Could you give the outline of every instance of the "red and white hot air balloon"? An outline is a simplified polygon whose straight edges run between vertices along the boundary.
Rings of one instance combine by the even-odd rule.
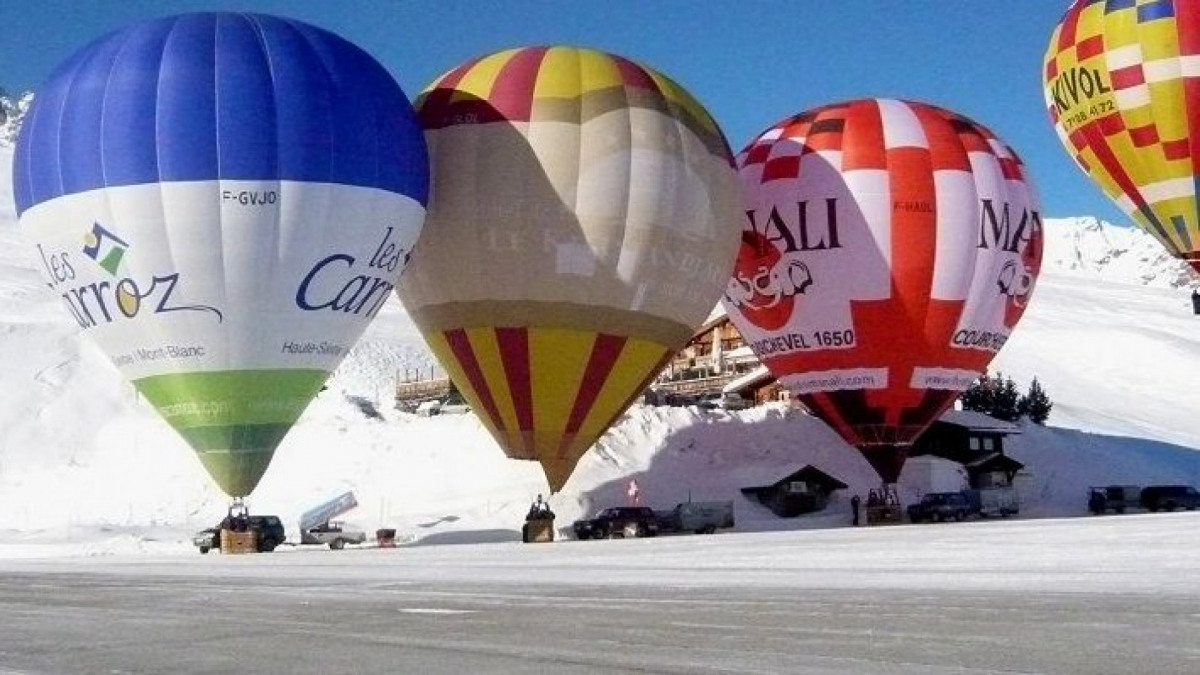
[[[795,396],[865,455],[885,483],[895,483],[910,445],[981,374],[1017,324],[1032,294],[1041,261],[1042,227],[1037,195],[1017,154],[985,128],[956,113],[926,104],[886,99],[865,99],[830,105],[781,120],[755,138],[737,158],[746,203],[740,254],[723,302],[730,316],[762,361]]]

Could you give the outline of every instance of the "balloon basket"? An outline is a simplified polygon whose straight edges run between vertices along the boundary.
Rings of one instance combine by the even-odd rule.
[[[255,532],[251,530],[247,531],[237,531],[225,528],[220,531],[220,549],[222,554],[240,554],[253,553],[257,552],[257,537]]]
[[[868,526],[881,525],[893,525],[902,523],[904,512],[902,507],[898,505],[883,505],[879,506],[867,507],[866,512],[866,523]]]
[[[554,541],[554,518],[543,518],[527,520],[522,527],[522,539],[523,543],[548,543]]]

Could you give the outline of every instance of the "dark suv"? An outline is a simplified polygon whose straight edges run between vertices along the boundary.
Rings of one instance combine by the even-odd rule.
[[[932,522],[940,522],[948,520],[961,521],[976,510],[967,495],[961,492],[942,492],[940,493],[930,493],[923,496],[919,503],[910,505],[907,510],[911,522],[918,523],[925,521]]]
[[[657,536],[659,529],[658,518],[653,510],[647,507],[612,507],[603,510],[594,518],[575,521],[573,531],[577,539],[583,540],[595,538],[634,537]]]
[[[249,526],[256,534],[257,547],[258,552],[270,552],[286,540],[284,526],[277,516],[249,516]],[[210,550],[220,550],[220,530],[229,527],[231,520],[229,516],[213,527],[202,530],[193,536],[193,543],[203,555]]]
[[[1142,506],[1152,512],[1156,512],[1160,510],[1171,511],[1177,508],[1182,508],[1190,511],[1200,507],[1200,493],[1194,487],[1187,485],[1162,485],[1143,488],[1140,495],[1140,501]]]

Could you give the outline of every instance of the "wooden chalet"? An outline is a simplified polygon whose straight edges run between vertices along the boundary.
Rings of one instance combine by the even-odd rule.
[[[679,400],[687,401],[706,394],[721,393],[738,393],[742,398],[759,403],[787,399],[786,392],[761,364],[729,317],[718,310],[700,327],[687,344],[664,369],[650,389],[655,393],[650,398],[656,402],[670,403]]]
[[[1004,440],[1007,436],[1022,433],[1017,425],[975,411],[952,410],[946,412],[919,437],[909,452],[909,457],[935,456],[961,464],[966,470],[970,487],[978,489],[1011,486],[1017,473],[1024,468],[1024,464],[1004,454]]]
[[[835,490],[848,488],[846,484],[810,465],[805,465],[801,468],[787,475],[773,480],[769,478],[762,484],[740,488],[741,492],[749,498],[757,500],[780,517],[793,517],[806,513],[822,510],[827,506],[830,494]]]

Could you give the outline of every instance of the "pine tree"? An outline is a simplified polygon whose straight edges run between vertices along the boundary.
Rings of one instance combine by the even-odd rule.
[[[1020,413],[1026,416],[1033,422],[1040,425],[1044,424],[1048,417],[1053,404],[1035,376],[1030,385],[1027,394],[1020,399]]]
[[[995,393],[995,385],[992,378],[985,372],[967,389],[959,396],[964,410],[979,412],[989,414],[994,407]]]
[[[992,409],[989,413],[993,417],[1006,421],[1016,421],[1021,414],[1019,408],[1021,395],[1015,383],[1011,377],[1003,378],[998,374],[994,380],[995,386],[995,391]]]

